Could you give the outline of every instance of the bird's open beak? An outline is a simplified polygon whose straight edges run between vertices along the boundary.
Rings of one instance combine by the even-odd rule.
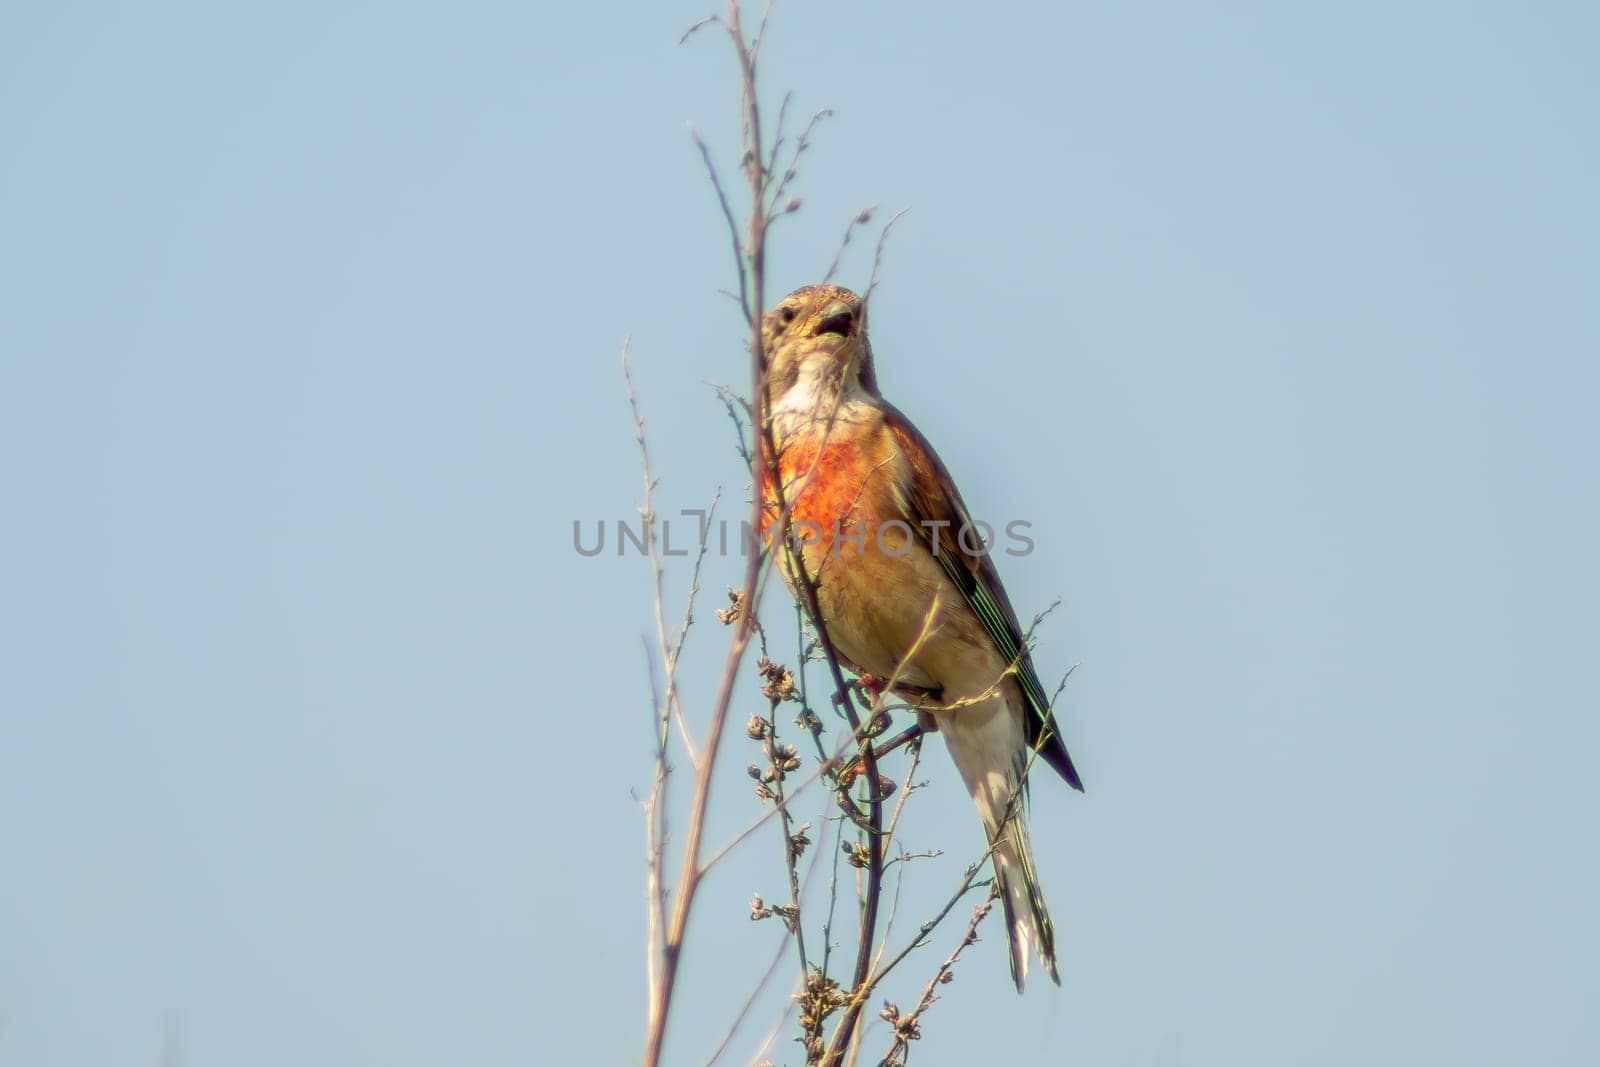
[[[813,335],[818,337],[828,334],[836,334],[844,338],[851,338],[856,334],[857,322],[855,310],[845,301],[833,301],[823,312],[821,317],[813,331]]]

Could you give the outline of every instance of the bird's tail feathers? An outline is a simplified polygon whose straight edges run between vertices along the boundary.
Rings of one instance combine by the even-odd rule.
[[[988,811],[983,814],[987,828],[1004,819],[997,838],[991,831],[996,886],[1007,924],[1010,967],[1018,992],[1023,990],[1032,954],[1036,953],[1053,982],[1060,984],[1054,941],[1054,932],[1039,885],[1026,826],[1019,805],[1007,802],[1008,811],[996,812],[993,822]]]
[[[1032,955],[1037,954],[1051,978],[1059,984],[1053,929],[1040,888],[1026,826],[1023,820],[1024,782],[1035,754],[1026,747],[1019,717],[1005,703],[998,704],[964,709],[939,720],[947,747],[972,798],[991,846],[996,887],[1007,924],[1011,972],[1019,992],[1023,989]]]

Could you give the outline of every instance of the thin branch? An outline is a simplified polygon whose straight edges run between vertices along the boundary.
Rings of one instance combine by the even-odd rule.
[[[729,1047],[757,1002],[770,986],[777,973],[786,952],[787,935],[779,938],[772,955],[761,977],[748,995],[706,1062],[705,1067],[714,1067]]]
[[[668,641],[665,617],[665,567],[660,544],[655,532],[654,492],[658,483],[652,472],[644,421],[630,364],[630,340],[624,340],[621,361],[626,394],[633,420],[635,438],[640,454],[645,496],[640,511],[643,521],[645,542],[652,569],[654,584],[653,600],[658,648],[664,664],[665,682],[665,705],[660,714],[674,722],[691,762],[698,762],[692,738],[683,716],[676,677],[678,659],[691,622],[694,602],[698,592],[698,576],[705,553],[705,540],[701,537],[701,550],[695,565],[683,621],[676,641]]]
[[[869,223],[877,209],[876,204],[863,209],[851,218],[837,247],[833,258],[824,275],[823,283],[831,282],[840,268],[844,256],[852,241],[856,229]]]
[[[655,672],[655,661],[646,638],[641,635],[653,699],[654,734],[656,742],[655,767],[650,793],[645,804],[647,928],[646,946],[647,1002],[653,1004],[658,1000],[660,978],[658,962],[665,945],[665,914],[666,892],[663,877],[664,853],[667,834],[667,820],[665,787],[670,769],[667,752],[667,733],[660,720],[661,695]]]
[[[734,214],[708,146],[698,131],[691,125],[689,129],[690,137],[699,151],[727,225],[735,257],[742,258],[744,254],[738,226],[734,218]],[[738,296],[742,312],[750,320],[749,298],[745,271],[741,269],[738,273],[740,289]]]
[[[909,1041],[920,1039],[920,1019],[938,997],[935,991],[939,985],[946,984],[953,978],[953,969],[965,949],[978,941],[977,929],[991,911],[998,896],[998,884],[986,900],[974,906],[973,914],[961,939],[925,986],[915,1009],[907,1015],[901,1016],[896,1005],[887,1002],[881,1016],[895,1031],[895,1042],[881,1062],[886,1067],[898,1067],[903,1064]]]
[[[812,115],[796,140],[794,149],[765,206],[768,215],[775,217],[780,214],[787,214],[798,208],[798,201],[792,201],[780,212],[778,206],[799,174],[799,161],[812,144],[812,137],[821,122],[834,116],[832,109],[823,108]],[[773,164],[771,172],[775,174],[778,154],[775,147],[772,154]]]
[[[783,698],[775,694],[771,697],[770,710],[771,718],[768,722],[764,748],[774,774],[770,789],[773,794],[774,806],[778,808],[784,859],[789,882],[793,915],[792,927],[797,949],[799,972],[803,979],[809,968],[802,921],[799,876],[796,864],[799,856],[793,819],[785,802],[784,780],[787,772],[786,761],[792,760],[798,766],[798,756],[790,746],[785,750],[778,738],[777,727],[777,710]]]
[[[700,30],[709,25],[722,24],[722,19],[717,14],[710,14],[699,19],[685,30],[678,42],[680,46],[686,43]]]
[[[870,307],[870,300],[878,284],[878,277],[883,255],[889,235],[896,224],[908,213],[909,209],[902,209],[891,216],[880,232],[876,246],[868,284],[862,298],[864,307]]]
[[[803,779],[801,783],[739,831],[705,861],[701,869],[702,876],[709,871],[767,823],[787,812],[788,808],[808,787],[824,777],[832,769],[825,764],[820,766]]]
[[[765,165],[769,175],[776,171],[778,157],[786,139],[784,133],[788,112],[793,96],[792,91],[786,91],[781,100],[774,129],[774,137],[766,159]],[[771,215],[771,205],[767,205],[767,210]]]

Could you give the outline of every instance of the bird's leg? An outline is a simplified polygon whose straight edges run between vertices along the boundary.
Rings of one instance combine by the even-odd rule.
[[[887,688],[886,682],[869,673],[862,672],[857,679],[857,685],[859,689],[867,699],[869,706],[876,708],[881,702],[883,694]]]
[[[874,759],[881,759],[889,753],[901,747],[920,743],[920,739],[926,731],[920,723],[908,727],[885,742],[874,747]]]
[[[893,751],[912,744],[918,744],[926,731],[921,724],[913,724],[883,743],[873,746],[873,755],[875,760],[880,760]],[[862,757],[841,768],[838,775],[841,786],[848,787],[865,769],[865,759]],[[884,798],[892,794],[895,784],[891,779],[880,777],[880,786]]]
[[[880,832],[872,827],[867,818],[850,795],[850,789],[857,777],[865,771],[865,760],[862,756],[838,769],[836,796],[841,807],[854,823],[872,833]],[[899,748],[911,745],[918,745],[925,731],[921,724],[908,727],[881,745],[873,746],[874,759],[879,759]],[[881,801],[893,795],[897,785],[894,780],[880,773],[877,782],[878,795],[877,800]]]
[[[884,695],[891,690],[886,682],[864,671],[857,678],[857,690],[869,698],[872,715],[862,726],[860,744],[870,747],[875,761],[902,747],[919,742],[924,733],[936,729],[930,716],[919,710],[917,723],[908,727],[881,744],[873,745],[871,740],[887,731],[892,722],[888,711],[884,709]],[[858,825],[866,826],[865,819],[849,796],[848,790],[866,768],[865,754],[838,769],[836,780],[840,789],[839,796],[840,804]],[[907,686],[901,682],[892,691],[909,699],[924,701],[939,698],[939,692]],[[896,787],[895,780],[880,774],[877,785],[880,801],[892,795]]]

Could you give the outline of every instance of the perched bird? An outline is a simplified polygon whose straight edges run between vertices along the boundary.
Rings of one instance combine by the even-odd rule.
[[[1011,972],[1020,993],[1034,952],[1059,985],[1053,929],[1040,888],[1021,806],[1024,777],[1035,753],[1076,789],[1082,789],[998,573],[947,470],[925,438],[879,392],[859,296],[842,287],[815,284],[789,294],[763,317],[767,412],[778,457],[776,482],[769,470],[763,484],[764,536],[788,506],[791,541],[813,582],[827,634],[845,665],[916,707],[922,726],[939,730],[993,846],[994,871],[1008,927]],[[786,582],[801,597],[791,561],[780,551]]]

